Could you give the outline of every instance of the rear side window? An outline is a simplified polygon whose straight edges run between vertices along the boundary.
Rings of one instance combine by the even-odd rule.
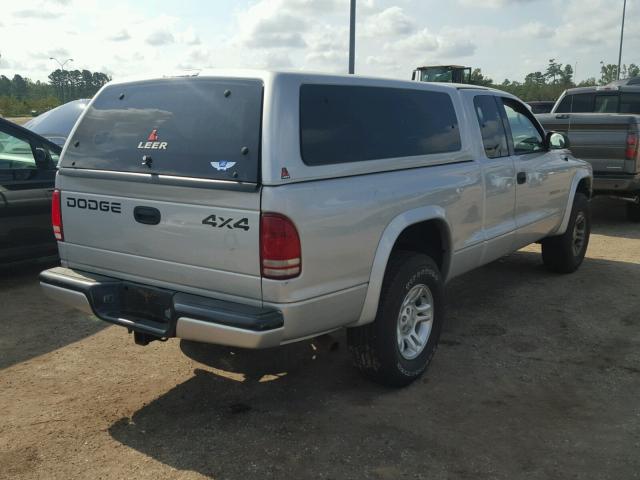
[[[592,93],[585,94],[577,94],[572,96],[572,113],[592,113],[594,109],[594,103],[595,95]]]
[[[595,98],[594,113],[618,113],[618,104],[619,98],[617,94],[612,95],[609,94],[605,95],[596,95]]]
[[[555,113],[592,113],[594,110],[594,105],[595,95],[592,93],[586,93],[582,94],[576,94],[566,95],[558,106]]]
[[[640,114],[640,93],[622,93],[620,97],[620,113],[635,114]]]
[[[109,86],[103,90],[88,109],[71,139],[62,161],[62,167],[130,172],[152,173],[210,179],[258,182],[259,171],[262,100],[262,81],[250,79],[169,78],[158,80]]]
[[[504,125],[494,97],[486,95],[482,95],[474,97],[474,106],[481,131],[484,148],[487,158],[495,158],[509,155]]]
[[[309,165],[323,165],[399,157],[405,157],[456,151],[461,148],[461,143],[458,122],[451,99],[447,93],[420,90],[338,85],[302,85],[300,92],[300,137],[302,160]]]

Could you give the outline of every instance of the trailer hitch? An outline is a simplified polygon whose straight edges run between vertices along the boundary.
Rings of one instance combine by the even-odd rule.
[[[133,331],[134,341],[137,345],[145,346],[152,342],[157,340],[163,342],[167,341],[167,337],[160,337],[146,333],[139,332],[137,331]],[[131,329],[130,332],[131,334]]]

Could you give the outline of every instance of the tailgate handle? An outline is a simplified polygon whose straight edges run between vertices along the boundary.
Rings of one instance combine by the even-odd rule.
[[[134,208],[134,217],[136,221],[143,224],[152,225],[156,225],[160,223],[161,217],[160,211],[156,208],[143,206],[138,206]]]

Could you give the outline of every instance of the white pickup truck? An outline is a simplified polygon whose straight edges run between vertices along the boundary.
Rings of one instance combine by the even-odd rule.
[[[355,363],[370,378],[389,385],[406,385],[422,374],[434,354],[444,319],[444,290],[447,280],[534,242],[542,242],[543,262],[555,272],[572,272],[582,263],[589,241],[592,167],[570,155],[562,134],[546,134],[525,103],[503,92],[466,85],[424,83],[362,77],[252,71],[231,71],[110,83],[98,93],[74,128],[61,156],[53,204],[53,226],[63,266],[41,273],[41,285],[53,297],[133,332],[137,344],[172,337],[249,348],[273,347],[346,327]]]

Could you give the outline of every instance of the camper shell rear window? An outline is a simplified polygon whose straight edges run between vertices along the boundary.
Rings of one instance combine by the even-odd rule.
[[[69,142],[60,164],[65,168],[90,169],[125,172],[148,173],[208,179],[258,183],[259,177],[263,82],[256,79],[178,77],[107,86],[88,109]]]

